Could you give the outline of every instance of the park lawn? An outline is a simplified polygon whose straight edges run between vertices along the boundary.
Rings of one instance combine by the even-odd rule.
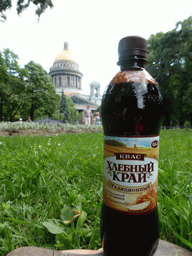
[[[0,182],[1,186],[0,193],[0,255],[5,256],[9,251],[22,246],[37,246],[61,250],[64,249],[83,248],[97,249],[101,247],[99,226],[102,197],[103,138],[103,133],[86,133],[82,134],[68,134],[56,136],[30,136],[0,137]],[[159,177],[158,207],[161,226],[161,233],[160,238],[177,244],[192,251],[192,205],[191,201],[192,193],[192,152],[191,148],[192,130],[162,130],[160,138]]]
[[[192,251],[192,177],[192,130],[165,130],[161,131],[160,140],[159,170],[159,180],[158,201],[158,205],[161,227],[161,238],[177,244],[191,251]]]

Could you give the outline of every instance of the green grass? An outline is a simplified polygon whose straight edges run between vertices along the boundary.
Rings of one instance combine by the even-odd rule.
[[[22,137],[18,136],[12,137],[0,137],[0,144],[0,236],[0,255],[5,256],[9,251],[22,246],[37,246],[61,250],[64,249],[83,248],[97,249],[101,247],[99,226],[100,218],[100,210],[102,199],[102,176],[103,154],[103,135],[99,133],[85,133],[83,134],[69,134],[57,136]],[[159,183],[158,203],[161,226],[161,238],[175,243],[192,251],[192,205],[191,201],[192,193],[192,130],[162,130],[160,138]]]
[[[161,225],[161,238],[177,244],[192,251],[192,180],[192,130],[168,130],[166,131],[161,131],[159,165],[159,184],[158,203]]]
[[[99,229],[99,223],[100,203],[102,199],[102,158],[103,152],[102,146],[103,138],[101,134],[95,134],[69,134],[64,136],[26,137],[2,137],[0,147],[0,162],[1,166],[0,179],[1,188],[0,193],[0,205],[1,209],[0,214],[1,221],[0,228],[0,251],[3,256],[17,246],[29,246],[29,245],[60,249],[81,248],[97,248],[100,246]],[[69,221],[75,214],[74,209],[80,213],[80,217],[68,224],[62,222],[67,220],[63,215],[67,210]]]

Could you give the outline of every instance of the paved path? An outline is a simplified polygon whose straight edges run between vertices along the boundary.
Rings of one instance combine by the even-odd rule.
[[[6,255],[9,256],[104,256],[103,251],[102,249],[96,250],[75,250],[59,251],[55,251],[50,249],[46,249],[37,247],[23,247],[16,249]],[[192,256],[192,252],[190,252],[178,246],[171,243],[165,242],[167,241],[160,240],[159,246],[157,251],[154,256]]]

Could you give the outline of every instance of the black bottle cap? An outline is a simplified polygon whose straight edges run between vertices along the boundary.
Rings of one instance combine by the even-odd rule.
[[[138,36],[130,36],[123,38],[120,40],[118,48],[119,60],[117,64],[120,65],[122,61],[123,61],[131,57],[132,56],[137,56],[143,58],[141,59],[146,59],[147,51],[147,43],[146,39],[143,38]]]

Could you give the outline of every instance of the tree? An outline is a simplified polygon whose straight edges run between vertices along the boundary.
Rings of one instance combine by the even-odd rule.
[[[63,114],[63,123],[67,123],[69,120],[69,113],[67,101],[66,96],[65,97],[64,93],[62,89],[62,94],[61,99],[59,112]]]
[[[56,113],[55,117],[61,120],[65,123],[74,123],[79,122],[81,118],[81,114],[77,111],[71,98],[67,97],[62,90],[61,100],[60,105],[59,112],[60,114]],[[62,113],[62,117],[61,118],[61,113]]]
[[[24,112],[26,116],[26,114],[30,115],[32,120],[37,117],[37,113],[41,112],[41,115],[45,115],[50,116],[55,112],[58,107],[59,103],[59,97],[56,93],[55,88],[48,73],[46,72],[40,64],[36,64],[35,62],[31,61],[24,67],[28,70],[29,76],[28,80],[26,82],[26,89],[25,87],[26,95],[26,106]]]
[[[15,117],[24,106],[25,104],[25,82],[27,78],[28,74],[27,70],[19,67],[18,60],[18,56],[8,49],[4,49],[4,51],[0,53],[0,121],[13,121]]]
[[[1,21],[5,21],[6,19],[6,15],[4,13],[6,10],[11,8],[12,4],[11,5],[11,0],[1,0],[0,5],[0,15]]]
[[[82,114],[77,111],[71,98],[70,97],[66,97],[67,103],[69,114],[69,123],[75,123],[80,121]]]
[[[37,6],[36,10],[35,12],[39,19],[41,15],[48,7],[52,8],[53,6],[52,0],[27,0],[25,3],[25,0],[17,0],[17,7],[16,7],[18,15],[21,14],[24,10],[28,8],[31,3],[32,3]],[[1,0],[0,3],[0,15],[1,21],[5,21],[6,20],[6,16],[4,12],[12,7],[12,0]]]
[[[161,92],[164,100],[165,113],[165,117],[164,124],[169,126],[177,124],[183,125],[185,122],[190,120],[192,123],[192,110],[189,104],[190,100],[189,99],[191,96],[190,89],[192,82],[192,75],[191,71],[192,65],[192,17],[190,17],[186,20],[177,23],[175,29],[172,30],[164,34],[162,32],[155,35],[151,35],[148,41],[148,47],[149,51],[148,56],[148,62],[147,69],[151,75],[155,77],[156,81],[159,83]],[[188,100],[186,100],[186,95],[188,96]]]

